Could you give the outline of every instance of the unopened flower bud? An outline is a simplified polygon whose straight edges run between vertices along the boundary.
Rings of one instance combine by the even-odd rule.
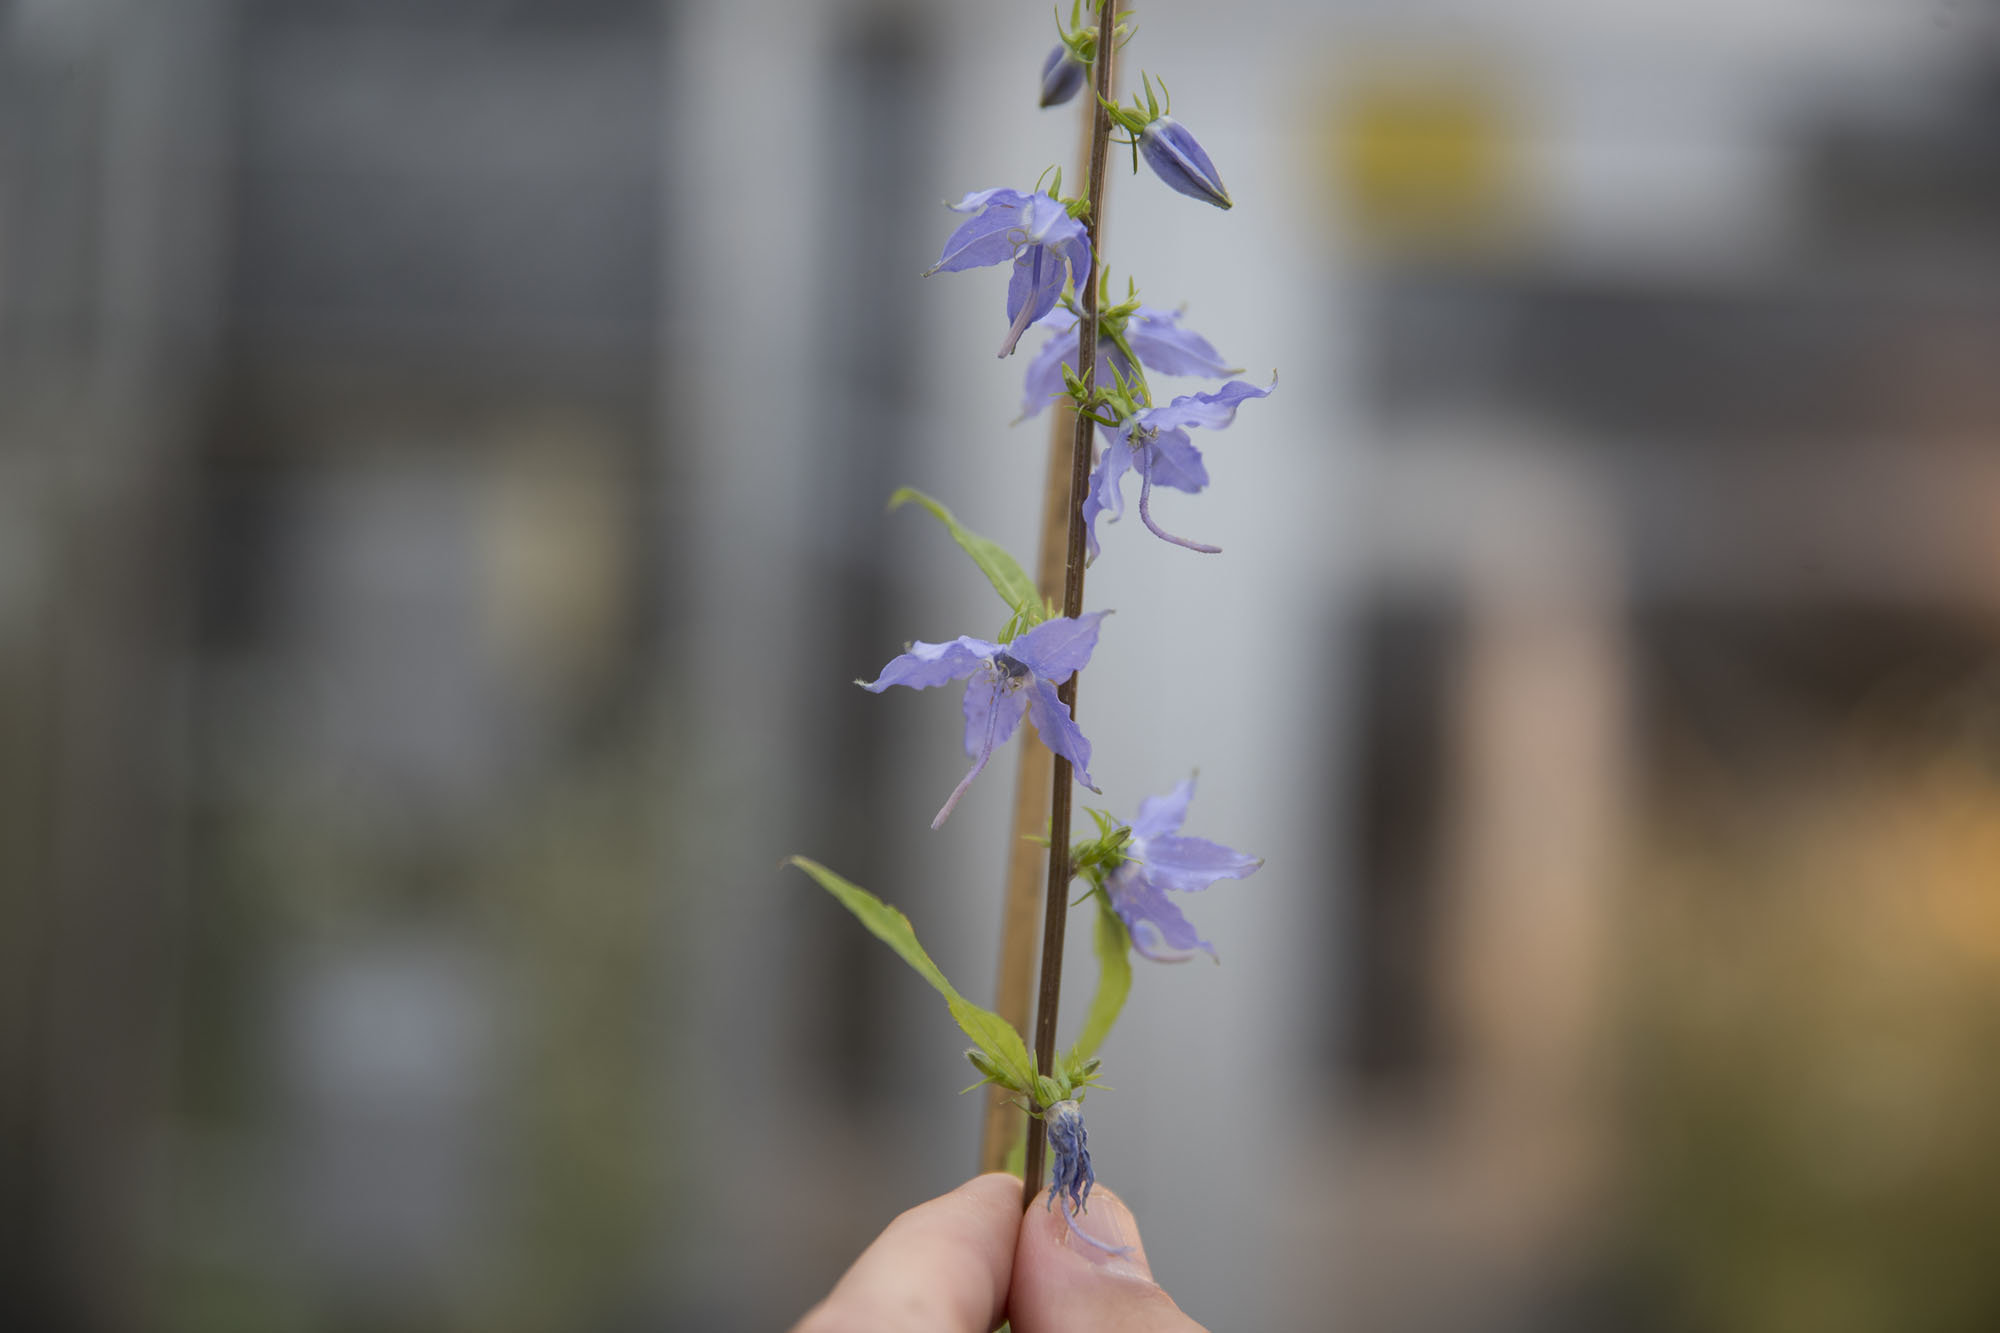
[[[1172,189],[1182,194],[1209,202],[1225,210],[1232,207],[1232,201],[1212,162],[1191,133],[1168,115],[1159,115],[1148,122],[1138,137],[1140,152],[1159,178]]]
[[[1043,67],[1039,107],[1048,108],[1065,103],[1072,99],[1083,85],[1088,67],[1067,43],[1059,43],[1049,54]]]
[[[965,1053],[970,1063],[986,1080],[1009,1088],[1012,1084],[1004,1072],[984,1051],[976,1047],[967,1049]]]

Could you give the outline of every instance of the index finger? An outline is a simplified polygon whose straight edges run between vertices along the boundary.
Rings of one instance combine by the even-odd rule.
[[[1000,1322],[1007,1300],[1021,1214],[1019,1178],[1002,1173],[990,1173],[898,1216],[854,1263],[826,1299],[807,1313],[792,1333],[990,1333]]]

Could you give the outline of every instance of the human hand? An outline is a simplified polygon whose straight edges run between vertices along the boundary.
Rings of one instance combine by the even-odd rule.
[[[1094,1189],[1083,1225],[1109,1245],[1131,1247],[1122,1254],[1110,1254],[1072,1236],[1059,1213],[1045,1208],[1046,1192],[1023,1215],[1018,1178],[993,1172],[899,1215],[854,1263],[825,1300],[808,1312],[792,1333],[988,1333],[1006,1318],[1017,1333],[1202,1333],[1152,1279],[1133,1215],[1107,1188]]]

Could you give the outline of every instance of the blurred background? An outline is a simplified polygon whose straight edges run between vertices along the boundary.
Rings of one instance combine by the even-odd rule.
[[[854,690],[909,639],[994,632],[997,604],[928,518],[881,508],[907,482],[1022,554],[1032,550],[1045,425],[1022,424],[997,272],[919,279],[955,221],[939,202],[1071,162],[1076,110],[1034,110],[1048,8],[874,0],[0,0],[0,1324],[28,1330],[747,1330],[785,1326],[894,1213],[971,1173],[980,1117],[956,1033],[925,986],[779,858],[809,853],[901,905],[959,984],[989,995],[1012,763],[996,763],[940,834],[924,825],[962,771],[955,697]],[[1078,710],[1115,812],[1201,768],[1189,831],[1267,856],[1263,872],[1187,904],[1222,965],[1144,966],[1090,1111],[1099,1174],[1136,1206],[1156,1272],[1196,1318],[1234,1330],[1990,1330],[2000,1319],[2000,5],[1990,0],[1688,0],[1672,6],[1454,0],[1153,0],[1131,58],[1165,77],[1238,201],[1227,216],[1114,168],[1106,256],[1278,393],[1202,444],[1215,484],[1158,505],[1167,527],[1228,548],[1212,560],[1112,527],[1087,602],[1115,609]]]

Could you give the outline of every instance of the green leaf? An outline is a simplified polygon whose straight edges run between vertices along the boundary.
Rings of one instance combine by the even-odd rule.
[[[1128,996],[1132,981],[1128,930],[1103,894],[1096,894],[1099,911],[1094,936],[1094,946],[1100,969],[1098,985],[1086,1017],[1085,1026],[1068,1054],[1068,1063],[1079,1064],[1096,1053],[1117,1019]]]
[[[906,915],[818,863],[795,855],[786,862],[804,871],[845,906],[871,932],[886,943],[945,998],[953,1018],[1003,1076],[1002,1085],[1026,1095],[1034,1084],[1033,1062],[1019,1033],[1000,1015],[970,1002],[952,985],[922,947]]]
[[[966,529],[943,504],[914,488],[899,488],[889,499],[889,508],[893,510],[908,502],[914,501],[930,511],[949,531],[953,538],[973,560],[1014,614],[1028,628],[1044,619],[1042,602],[1032,581],[1012,555],[996,543]]]

